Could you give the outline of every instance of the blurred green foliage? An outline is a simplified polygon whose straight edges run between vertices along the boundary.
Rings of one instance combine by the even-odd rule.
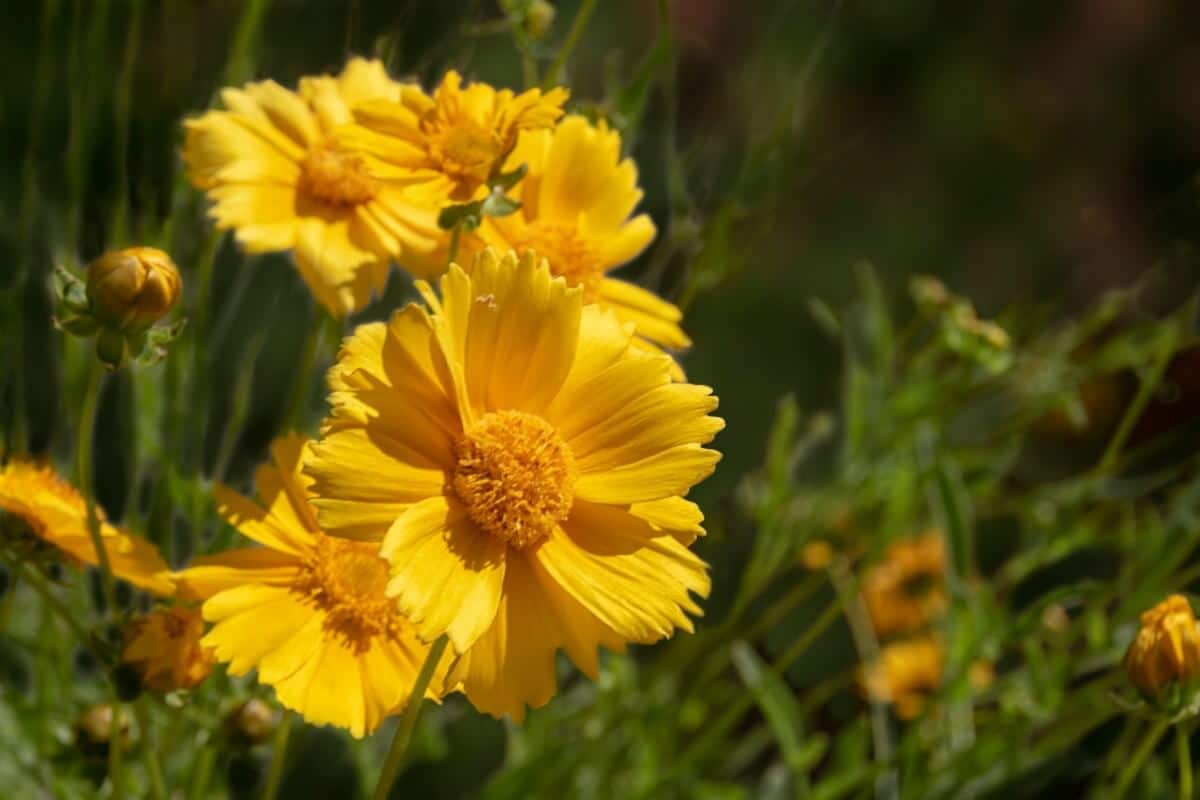
[[[867,3],[600,2],[563,71],[577,109],[608,118],[624,132],[661,237],[629,273],[686,306],[695,348],[684,360],[691,379],[716,386],[728,424],[721,470],[696,493],[708,515],[714,591],[697,634],[605,661],[595,685],[563,667],[558,698],[519,727],[480,716],[458,697],[426,714],[394,796],[644,798],[1107,796],[1170,796],[1177,776],[1168,738],[1132,773],[1133,751],[1162,730],[1110,697],[1137,614],[1169,592],[1195,589],[1200,501],[1200,386],[1195,379],[1194,239],[1200,217],[1193,177],[1200,154],[1198,11],[1185,4],[1116,2],[948,7],[925,0]],[[247,258],[203,221],[203,200],[180,178],[180,119],[207,107],[220,86],[262,76],[290,84],[303,74],[339,69],[348,52],[380,55],[395,73],[432,81],[448,67],[516,88],[555,64],[580,4],[563,1],[544,39],[531,35],[522,2],[47,0],[5,17],[0,61],[0,263],[0,448],[71,462],[90,353],[51,329],[53,267],[75,268],[106,249],[136,242],[166,247],[185,271],[188,325],[166,363],[119,373],[104,383],[96,448],[97,493],[108,512],[161,544],[173,564],[228,545],[235,535],[212,514],[212,481],[244,486],[271,438],[292,425],[313,429],[324,403],[314,373],[329,364],[340,330],[316,327],[313,303],[284,256]],[[0,624],[0,780],[12,797],[92,795],[105,765],[79,753],[71,726],[86,707],[107,697],[101,669],[23,584],[4,571]],[[918,719],[905,723],[857,689],[856,667],[876,650],[855,583],[890,543],[932,527],[947,537],[949,612],[938,625],[947,652],[943,683]],[[158,705],[129,753],[134,794],[147,786],[141,756],[159,753],[169,782],[195,796],[255,797],[270,759],[270,746],[238,747],[221,734],[220,718],[232,701],[269,692],[218,676],[180,708]],[[336,731],[294,727],[281,797],[358,796],[374,784],[391,729],[359,744]],[[66,572],[54,590],[83,614],[97,605],[98,585]],[[398,272],[385,295],[351,323],[381,318],[411,295]],[[806,568],[801,555],[813,541],[833,546],[828,568]],[[976,661],[992,663],[996,679],[980,691],[969,674]]]

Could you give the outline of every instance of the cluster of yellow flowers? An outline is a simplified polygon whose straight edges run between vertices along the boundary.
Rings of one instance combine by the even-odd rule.
[[[273,687],[280,703],[315,723],[338,725],[361,737],[406,706],[424,664],[436,666],[424,696],[434,700],[459,690],[481,711],[518,720],[556,693],[555,658],[560,649],[589,677],[598,674],[598,649],[654,642],[691,626],[710,587],[707,566],[689,547],[704,532],[702,511],[684,495],[714,470],[720,454],[704,447],[723,426],[710,388],[688,384],[666,350],[688,346],[676,306],[606,273],[636,257],[656,235],[649,217],[633,213],[641,197],[634,164],[622,156],[618,132],[562,111],[566,90],[513,94],[448,73],[434,93],[389,79],[380,62],[352,59],[340,75],[304,78],[295,93],[269,80],[222,92],[224,107],[188,121],[184,156],[191,180],[212,200],[212,217],[251,253],[288,250],[317,301],[338,318],[363,308],[397,262],[414,274],[421,299],[380,322],[360,326],[346,339],[328,376],[330,412],[315,441],[297,433],[281,437],[256,475],[257,503],[220,484],[213,488],[221,516],[256,544],[195,559],[182,571],[169,571],[151,543],[101,523],[111,573],[176,602],[135,621],[127,631],[122,656],[150,690],[173,691],[197,686],[216,661]],[[82,562],[99,564],[80,495],[42,465],[14,460],[0,474],[0,507],[25,520],[30,531]],[[475,202],[485,211],[472,225],[444,225],[447,210]],[[488,214],[485,200],[502,194],[511,213]]]

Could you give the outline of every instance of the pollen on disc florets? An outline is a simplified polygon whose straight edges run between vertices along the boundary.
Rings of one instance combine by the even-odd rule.
[[[380,188],[377,180],[371,175],[362,159],[355,155],[346,153],[331,145],[325,144],[311,148],[303,162],[299,184],[301,189],[316,199],[335,206],[350,207],[367,203],[376,196]]]
[[[519,253],[530,248],[547,261],[553,274],[564,278],[570,287],[582,286],[586,300],[593,300],[597,295],[604,272],[603,262],[597,249],[582,237],[574,226],[551,221],[538,220],[528,225],[513,248]]]
[[[359,652],[368,650],[376,636],[393,638],[400,634],[403,622],[392,601],[387,598],[385,590],[389,578],[387,564],[379,557],[377,548],[362,543],[320,535],[314,550],[304,562],[293,589],[326,613],[325,628]]]
[[[457,463],[453,478],[454,491],[465,506],[471,519],[484,530],[520,550],[541,541],[571,510],[577,470],[568,445],[551,425],[536,415],[515,411],[498,411],[486,414],[467,430],[457,444]]]

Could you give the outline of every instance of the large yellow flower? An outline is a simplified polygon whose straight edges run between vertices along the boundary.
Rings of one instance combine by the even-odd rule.
[[[99,562],[89,531],[86,502],[79,492],[47,465],[23,459],[15,459],[0,468],[0,509],[22,519],[35,536],[53,546],[72,560],[96,566]],[[169,597],[175,590],[169,568],[152,542],[120,530],[105,520],[102,509],[97,507],[96,512],[100,518],[100,531],[111,570],[114,576],[155,594]]]
[[[670,358],[632,346],[633,330],[596,305],[583,306],[583,290],[569,287],[528,253],[521,260],[484,251],[468,274],[454,265],[442,279],[440,301],[427,284],[417,284],[434,313],[410,304],[389,321],[363,326],[347,341],[330,375],[332,412],[306,466],[322,526],[332,534],[378,543],[392,565],[388,591],[427,641],[446,633],[460,656],[452,676],[479,710],[520,719],[526,705],[543,705],[555,692],[554,653],[561,647],[587,675],[596,676],[598,644],[619,651],[626,642],[650,643],[692,626],[688,615],[701,613],[691,594],[708,595],[707,566],[687,547],[702,532],[700,510],[682,496],[713,470],[720,454],[702,447],[723,427],[710,388],[672,382]]]
[[[439,207],[483,197],[487,183],[499,172],[522,131],[550,128],[562,114],[562,106],[569,94],[559,87],[543,94],[536,88],[515,96],[511,90],[497,90],[486,83],[472,82],[464,87],[459,73],[449,70],[432,97],[416,86],[404,86],[397,97],[358,103],[353,110],[355,124],[341,132],[344,140],[363,150],[372,173],[420,183],[422,197]]]
[[[246,85],[243,89],[226,88],[220,93],[227,110],[211,111],[187,122],[187,137],[183,154],[193,184],[206,191],[214,204],[211,213],[220,229],[235,229],[238,241],[251,253],[293,250],[298,269],[318,301],[337,317],[359,309],[385,284],[390,263],[404,253],[430,251],[440,233],[436,223],[437,210],[418,202],[408,193],[407,180],[372,172],[362,157],[336,135],[337,129],[351,121],[351,105],[375,99],[397,99],[403,87],[389,79],[380,62],[352,59],[340,75],[304,78],[297,94],[270,80]]]
[[[525,132],[509,159],[508,169],[527,164],[528,176],[513,189],[512,196],[521,201],[521,210],[509,216],[487,218],[476,236],[466,240],[467,249],[484,244],[520,252],[530,248],[547,259],[554,274],[563,276],[571,286],[583,286],[585,302],[597,302],[612,309],[620,320],[636,323],[638,335],[666,349],[683,349],[691,343],[679,325],[682,315],[678,307],[631,283],[606,276],[608,272],[633,260],[652,242],[656,229],[648,214],[631,215],[644,194],[637,186],[637,168],[631,159],[622,159],[620,135],[602,122],[594,126],[581,116],[567,116],[555,129]]]
[[[306,496],[310,481],[298,472],[307,441],[294,434],[276,441],[272,448],[273,463],[260,466],[255,477],[263,507],[223,486],[215,487],[219,513],[240,532],[264,546],[237,549],[198,559],[178,576],[182,592],[194,599],[204,599],[203,617],[215,625],[202,642],[236,675],[257,667],[259,681],[274,687],[280,703],[301,713],[310,723],[339,725],[358,738],[375,729],[384,717],[403,708],[429,648],[422,643],[384,594],[389,572],[376,547],[326,536],[320,530]],[[436,699],[442,694],[442,671],[436,675],[428,696]]]

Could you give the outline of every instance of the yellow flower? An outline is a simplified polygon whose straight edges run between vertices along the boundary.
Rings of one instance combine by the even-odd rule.
[[[483,197],[487,182],[499,172],[521,131],[550,128],[561,115],[568,93],[560,87],[544,93],[535,88],[516,96],[511,90],[497,90],[486,83],[474,82],[464,87],[460,75],[451,69],[431,98],[417,86],[404,86],[398,97],[361,103],[353,108],[355,123],[342,133],[346,141],[362,149],[373,172],[420,184],[421,195],[437,208]]]
[[[1141,628],[1130,645],[1124,659],[1124,666],[1131,681],[1147,698],[1154,700],[1174,686],[1189,683],[1200,676],[1200,633],[1191,605],[1183,595],[1174,594],[1141,615]]]
[[[708,596],[707,566],[687,548],[702,531],[702,513],[682,495],[712,472],[720,454],[702,447],[724,424],[708,414],[718,405],[709,388],[672,382],[670,357],[634,348],[631,330],[551,274],[534,256],[483,252],[469,274],[455,266],[442,278],[440,301],[426,283],[417,284],[434,313],[412,304],[384,322],[363,326],[346,342],[330,375],[332,412],[306,466],[322,525],[331,534],[378,543],[392,567],[388,591],[427,641],[446,633],[460,657],[453,674],[477,709],[521,720],[525,705],[541,706],[554,694],[554,653],[561,647],[589,677],[597,674],[597,645],[620,651],[626,642],[650,643],[692,626],[688,615],[701,613],[691,595]]]
[[[611,309],[622,322],[634,322],[639,336],[663,348],[677,350],[692,344],[679,325],[683,315],[675,305],[630,282],[610,277],[606,273],[633,260],[651,243],[657,230],[647,214],[632,215],[643,194],[637,184],[637,168],[631,159],[622,159],[620,135],[602,122],[594,126],[581,116],[568,116],[554,129],[525,132],[508,161],[509,170],[526,163],[529,175],[510,193],[523,204],[512,216],[486,218],[475,237],[465,237],[464,251],[478,250],[485,244],[502,251],[512,249],[520,253],[530,248],[548,260],[552,273],[566,278],[568,285],[583,287],[585,303],[596,302]]]
[[[399,99],[403,87],[388,78],[381,63],[354,58],[339,75],[303,78],[297,94],[270,80],[221,91],[226,110],[210,111],[188,122],[184,155],[192,182],[207,193],[214,204],[211,213],[220,229],[234,229],[239,242],[251,253],[293,250],[298,269],[318,301],[337,317],[358,310],[368,302],[372,291],[383,289],[391,261],[405,252],[431,249],[440,233],[436,223],[437,210],[414,203],[403,178],[371,171],[362,157],[336,135],[337,129],[351,121],[351,106],[371,99]]]
[[[180,606],[174,606],[153,611],[130,622],[125,631],[121,657],[122,662],[134,668],[145,688],[162,693],[194,688],[207,678],[213,667],[213,654],[200,641],[204,633],[204,622],[198,610]]]
[[[947,602],[944,580],[944,548],[942,535],[935,530],[914,538],[896,542],[889,547],[883,560],[868,571],[862,586],[863,597],[877,635],[886,636],[919,628],[944,612]]]
[[[0,469],[0,509],[24,520],[34,535],[68,556],[72,560],[96,566],[99,562],[88,530],[86,502],[76,489],[66,482],[50,466],[26,460],[14,459]],[[100,531],[113,575],[147,591],[164,596],[172,595],[175,589],[168,567],[153,543],[121,531],[103,519],[103,511],[97,508],[100,519]]]
[[[237,549],[198,559],[178,576],[183,591],[192,598],[204,599],[203,617],[215,625],[203,641],[236,676],[257,668],[259,681],[274,687],[280,703],[301,713],[309,722],[342,726],[358,738],[374,730],[384,717],[403,708],[429,648],[420,642],[384,592],[388,577],[387,566],[373,546],[324,536],[305,496],[311,482],[298,472],[307,441],[294,434],[276,441],[272,448],[273,463],[258,467],[256,483],[263,507],[223,486],[215,487],[219,513],[245,535],[265,546]],[[429,695],[435,699],[442,695],[441,675],[436,675]]]
[[[894,705],[897,716],[905,720],[915,718],[924,707],[927,697],[940,686],[944,663],[944,651],[940,642],[932,636],[926,636],[894,642],[883,647],[873,668],[860,671],[860,683],[871,697]]]
[[[93,311],[100,320],[118,330],[148,327],[168,313],[178,300],[182,287],[180,273],[168,254],[159,249],[147,247],[134,247],[106,253],[92,262],[87,268],[87,294],[91,301]]]

